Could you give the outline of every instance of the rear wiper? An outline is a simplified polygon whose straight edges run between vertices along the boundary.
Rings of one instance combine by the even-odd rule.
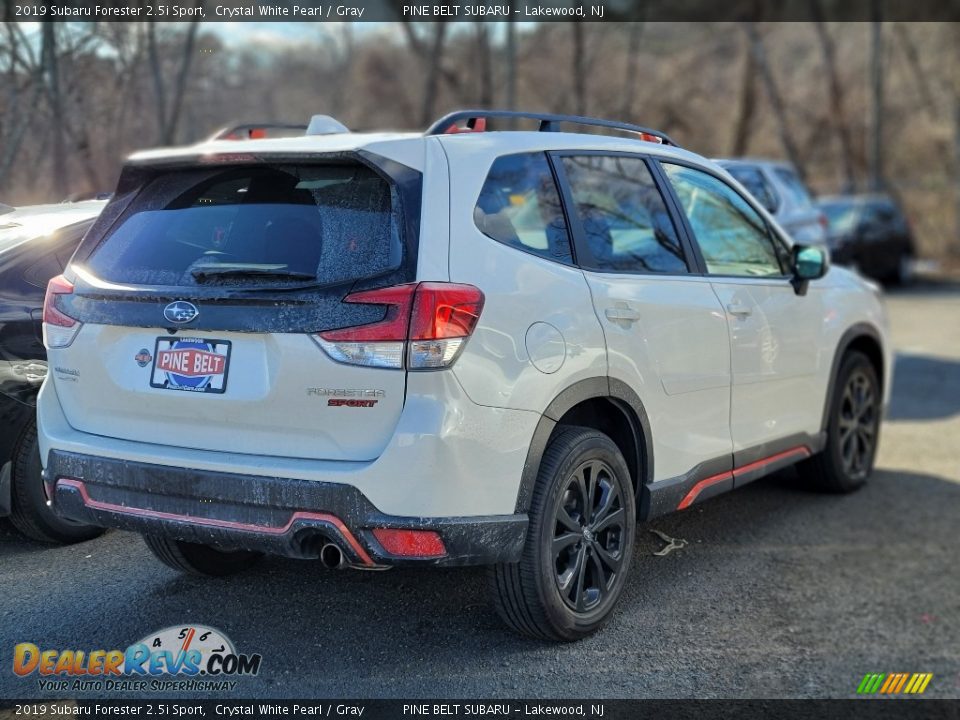
[[[235,264],[220,263],[195,267],[191,271],[191,275],[199,282],[203,282],[208,278],[239,277],[249,277],[259,279],[267,279],[305,281],[317,281],[316,276],[309,273],[287,270],[286,265],[278,264]]]

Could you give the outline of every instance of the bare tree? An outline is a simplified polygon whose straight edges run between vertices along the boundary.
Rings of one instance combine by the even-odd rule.
[[[870,99],[869,162],[869,185],[872,190],[878,191],[884,188],[883,127],[884,102],[883,93],[884,88],[883,67],[883,27],[880,0],[871,0],[870,83]]]
[[[585,115],[587,106],[586,89],[586,69],[585,32],[584,23],[574,22],[571,26],[573,37],[573,69],[574,111],[577,115]]]
[[[623,119],[632,119],[639,71],[639,55],[644,24],[643,22],[629,22],[626,58],[626,71],[624,83],[623,101],[620,114]]]
[[[156,102],[159,132],[158,139],[161,144],[168,145],[175,142],[188,77],[193,60],[196,37],[201,20],[192,20],[189,25],[180,56],[171,100],[168,107],[167,89],[163,64],[161,60],[156,34],[156,23],[150,23],[147,30],[148,48]]]
[[[782,98],[767,57],[766,50],[756,24],[752,22],[746,22],[741,25],[747,34],[754,62],[759,70],[768,98],[776,120],[780,141],[789,161],[793,164],[801,178],[805,178],[806,172],[790,130],[787,118],[787,113]]]
[[[421,125],[427,125],[434,119],[435,107],[439,89],[439,82],[443,58],[445,36],[447,31],[448,23],[434,23],[433,36],[430,50],[424,89],[421,116]]]
[[[913,84],[919,95],[922,107],[930,119],[934,119],[937,115],[937,104],[928,75],[921,64],[918,50],[910,34],[909,23],[899,22],[893,24],[894,31],[904,52],[912,76]]]
[[[505,105],[508,110],[516,110],[517,65],[517,48],[515,24],[511,22],[506,22],[505,59],[506,63],[505,98]]]
[[[954,243],[951,250],[955,256],[960,256],[960,88],[953,96],[954,167],[953,174],[954,206]]]
[[[474,23],[476,44],[479,87],[478,98],[481,107],[491,107],[494,103],[493,76],[489,24],[481,21]]]
[[[52,166],[54,189],[60,200],[66,196],[70,185],[67,175],[67,165],[63,107],[60,83],[56,27],[53,21],[47,20],[42,23],[42,53],[46,76],[46,86],[49,105],[52,117],[53,148],[52,155]]]
[[[344,22],[338,27],[336,32],[331,31],[321,23],[321,33],[322,41],[330,56],[330,74],[332,82],[326,83],[330,90],[330,113],[338,117],[343,111],[345,102],[346,90],[350,87],[349,76],[353,64],[355,51],[355,41],[352,22]]]
[[[445,68],[443,63],[447,23],[422,23],[430,26],[432,30],[429,46],[420,36],[415,23],[403,20],[401,24],[407,39],[409,48],[418,59],[425,72],[419,121],[424,126],[434,119],[436,101],[439,93],[439,81],[442,76],[459,95],[460,83],[455,74]]]
[[[22,26],[18,23],[8,22],[4,24],[8,39],[8,79],[3,118],[4,122],[0,127],[0,184],[4,180],[17,158],[26,132],[32,121],[42,93],[44,68],[42,60],[36,57],[28,40],[24,37]]]
[[[960,258],[960,73],[957,69],[960,65],[960,27],[955,23],[949,23],[946,32],[949,40],[947,46],[951,48],[952,58],[948,61],[951,71],[945,84],[948,95],[952,101],[952,107],[954,159],[953,176],[954,214],[954,241],[951,247],[952,254]]]
[[[811,13],[814,20],[814,25],[821,51],[821,55],[828,84],[831,122],[839,142],[841,164],[844,180],[844,192],[852,192],[855,188],[855,178],[852,145],[844,107],[844,97],[837,70],[835,45],[826,24],[822,6],[820,0],[810,0]]]
[[[749,37],[747,37],[743,59],[737,115],[734,125],[731,155],[736,156],[744,156],[747,152],[756,106],[756,64]]]

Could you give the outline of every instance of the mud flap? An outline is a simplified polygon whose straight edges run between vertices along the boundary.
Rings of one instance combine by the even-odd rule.
[[[4,517],[9,516],[12,510],[12,494],[11,489],[12,467],[12,461],[7,461],[0,470],[0,517]]]

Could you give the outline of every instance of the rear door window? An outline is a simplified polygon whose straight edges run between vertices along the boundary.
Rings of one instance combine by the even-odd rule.
[[[527,153],[500,157],[493,164],[484,183],[474,211],[474,219],[477,226],[485,235],[506,245],[565,264],[572,264],[570,239],[557,187],[545,153]]]
[[[687,273],[687,267],[682,248],[665,203],[645,162],[635,157],[588,155],[562,157],[563,168],[571,189],[576,211],[582,226],[590,258],[579,258],[580,264],[603,270],[667,273]]]
[[[149,181],[85,263],[95,275],[110,282],[149,285],[247,284],[315,281],[319,284],[331,284],[381,275],[400,266],[402,253],[396,193],[388,181],[364,165],[347,164],[285,165],[167,171]]]

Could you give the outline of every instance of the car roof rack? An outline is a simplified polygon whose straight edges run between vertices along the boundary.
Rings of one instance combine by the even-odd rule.
[[[677,147],[676,143],[666,134],[656,130],[633,124],[597,118],[571,115],[499,110],[485,110],[479,109],[455,111],[437,120],[425,131],[425,135],[435,135],[480,132],[485,132],[487,119],[522,119],[539,121],[539,132],[554,132],[559,131],[558,125],[562,123],[576,124],[591,127],[599,127],[639,135],[644,140]]]
[[[278,123],[244,123],[227,126],[213,134],[207,141],[224,140],[246,140],[266,138],[271,131],[279,131],[297,135],[303,135],[309,126],[302,124]]]

